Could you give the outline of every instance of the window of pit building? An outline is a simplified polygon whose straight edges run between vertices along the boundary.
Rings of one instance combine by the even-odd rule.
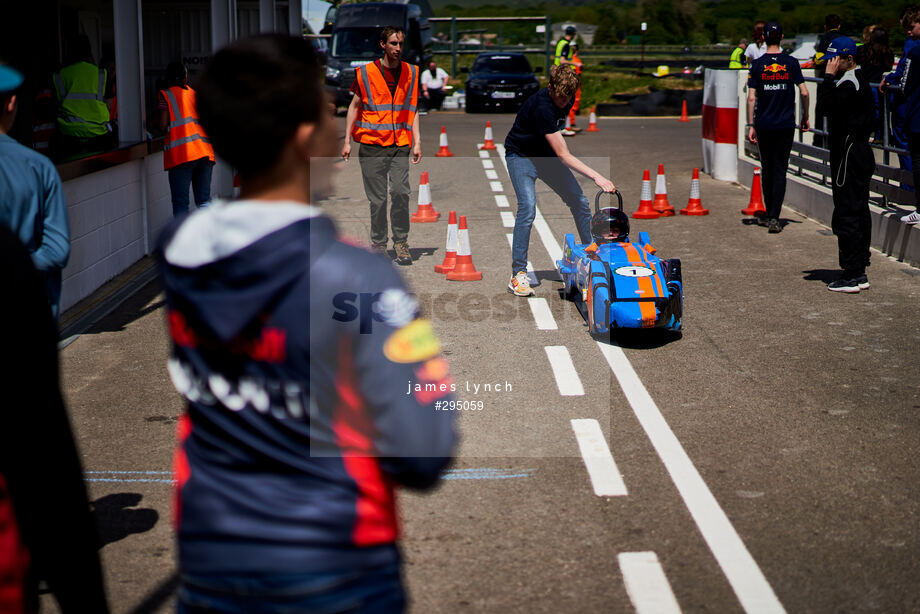
[[[117,88],[115,76],[115,38],[112,0],[56,0],[12,3],[17,6],[0,21],[0,56],[24,73],[25,80],[18,93],[18,112],[11,134],[13,138],[61,163],[107,153],[118,148],[117,115]]]

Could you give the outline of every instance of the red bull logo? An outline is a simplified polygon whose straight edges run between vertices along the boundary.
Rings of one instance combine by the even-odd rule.
[[[785,72],[787,71],[787,68],[783,65],[776,63],[764,66],[764,71],[772,73]]]

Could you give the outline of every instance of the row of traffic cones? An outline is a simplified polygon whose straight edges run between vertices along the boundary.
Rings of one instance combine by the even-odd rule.
[[[663,164],[659,164],[657,173],[654,200],[652,198],[650,175],[649,169],[644,170],[642,184],[639,209],[631,215],[636,219],[653,219],[675,215],[675,208],[668,202],[666,182]],[[694,167],[691,182],[690,195],[687,206],[679,211],[680,215],[700,216],[709,214],[709,210],[702,207],[699,183],[699,169]]]
[[[449,148],[446,126],[442,125],[439,140],[439,149],[434,157],[453,157],[454,155]],[[484,142],[479,148],[483,150],[496,150],[492,128],[491,121],[487,121],[484,137]],[[592,108],[589,120],[589,124],[585,131],[588,132],[599,132],[594,108]]]
[[[457,215],[455,211],[449,211],[446,246],[444,262],[434,267],[435,272],[446,274],[449,281],[474,281],[482,279],[482,273],[475,268],[472,260],[467,221],[465,216],[460,216],[458,225]],[[410,221],[414,223],[433,223],[438,221],[441,214],[433,209],[428,171],[424,171],[421,175],[419,189],[418,206],[416,212],[412,214]]]

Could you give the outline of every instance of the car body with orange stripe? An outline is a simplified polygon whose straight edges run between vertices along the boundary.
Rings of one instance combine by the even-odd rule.
[[[565,234],[563,259],[557,261],[557,267],[563,279],[562,297],[574,300],[585,318],[592,334],[607,334],[619,329],[663,329],[678,332],[682,325],[682,287],[681,264],[679,259],[661,259],[655,255],[656,249],[651,246],[648,233],[640,231],[637,242],[629,241],[587,245],[575,243],[574,234]]]

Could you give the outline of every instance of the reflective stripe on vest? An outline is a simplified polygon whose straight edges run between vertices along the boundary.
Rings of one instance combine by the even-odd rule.
[[[195,102],[195,91],[189,87],[174,86],[161,92],[168,105],[169,119],[164,146],[164,168],[169,169],[179,165],[206,157],[213,161],[214,153],[209,140],[199,123]]]
[[[362,103],[361,115],[354,127],[353,137],[361,143],[385,146],[404,146],[412,144],[412,127],[417,109],[418,83],[418,67],[402,61],[399,80],[392,96],[381,70],[372,62],[356,69],[356,76]]]
[[[95,137],[109,133],[109,113],[104,101],[106,78],[105,71],[87,62],[79,62],[68,66],[53,75],[56,95],[60,104],[57,121],[61,134],[83,138]]]

